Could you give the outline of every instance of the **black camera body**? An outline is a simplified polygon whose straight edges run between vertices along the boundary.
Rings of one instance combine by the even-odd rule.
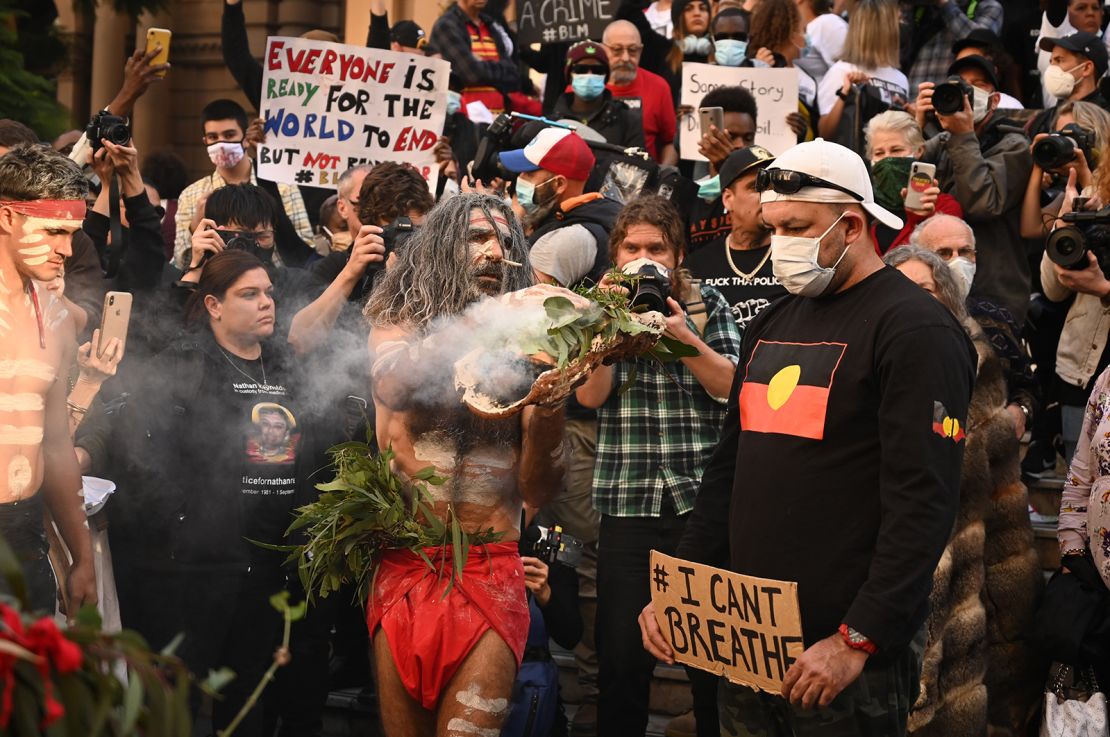
[[[105,139],[116,145],[123,146],[130,142],[132,136],[128,120],[122,117],[113,115],[105,111],[100,111],[91,118],[85,130],[86,137],[94,152],[102,147],[101,139]]]
[[[661,272],[659,268],[650,264],[644,264],[635,272],[631,275],[637,278],[634,286],[630,305],[633,309],[641,308],[645,311],[656,311],[666,316],[671,312],[666,300],[671,296],[671,283],[668,276]]]
[[[1092,152],[1094,141],[1093,133],[1084,129],[1075,123],[1071,123],[1033,144],[1032,156],[1035,163],[1044,170],[1057,169],[1076,159],[1076,151],[1082,151],[1089,166],[1093,167]]]
[[[499,153],[510,148],[510,141],[513,133],[512,118],[509,114],[501,113],[487,129],[480,140],[473,160],[470,166],[469,174],[470,180],[479,180],[487,184],[495,178],[511,180],[515,175],[504,168],[500,162]]]
[[[255,239],[235,231],[221,230],[217,229],[216,232],[224,243],[225,249],[232,250],[243,250],[252,253],[256,253],[261,248]]]
[[[969,99],[973,92],[973,88],[961,78],[957,76],[951,76],[946,82],[939,84],[934,87],[932,98],[932,104],[936,112],[943,115],[950,115],[955,114],[963,110],[965,105],[964,100]]]
[[[561,526],[555,525],[549,528],[537,525],[534,529],[538,530],[538,538],[535,532],[522,537],[519,546],[521,555],[534,557],[539,559],[549,566],[557,562],[575,569],[581,563],[583,556],[583,543],[578,539],[564,532]]]
[[[1093,253],[1104,274],[1110,274],[1110,205],[1096,212],[1082,211],[1065,214],[1062,218],[1068,224],[1053,231],[1046,240],[1046,253],[1051,261],[1066,269],[1080,271],[1089,267],[1088,253]]]

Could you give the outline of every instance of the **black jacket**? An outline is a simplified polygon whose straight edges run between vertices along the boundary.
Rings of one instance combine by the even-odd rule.
[[[589,127],[604,137],[607,142],[625,148],[645,146],[642,117],[640,110],[634,110],[622,101],[613,98],[610,90],[605,90],[602,98],[603,102],[595,111],[587,116],[574,112],[572,106],[575,98],[573,92],[567,92],[559,97],[549,117],[555,120],[570,119]]]
[[[534,244],[543,236],[557,229],[577,224],[586,228],[595,239],[596,250],[594,264],[586,280],[597,284],[608,270],[612,262],[609,253],[609,236],[621,208],[620,203],[604,197],[586,202],[572,208],[569,212],[565,212],[560,208],[553,211],[549,217],[537,227],[529,237],[530,246]]]

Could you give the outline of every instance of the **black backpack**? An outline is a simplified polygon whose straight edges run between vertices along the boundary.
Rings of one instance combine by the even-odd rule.
[[[864,129],[869,121],[877,115],[890,109],[891,105],[885,100],[881,91],[872,84],[853,84],[845,99],[844,110],[834,138],[835,142],[852,150],[866,158]]]
[[[549,652],[547,633],[542,614],[533,596],[529,596],[529,609],[531,620],[525,653],[514,684],[510,700],[510,712],[502,728],[501,737],[547,737],[551,732],[558,714],[558,669]]]

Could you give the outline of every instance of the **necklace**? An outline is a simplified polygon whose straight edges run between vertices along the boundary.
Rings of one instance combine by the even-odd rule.
[[[259,360],[263,378],[263,382],[260,384],[257,380],[234,363],[228,354],[221,348],[217,346],[218,349],[230,366],[242,375],[250,380],[257,386],[261,387],[268,384],[264,364],[261,353],[258,360]]]
[[[732,236],[730,234],[726,239],[724,245],[726,258],[734,273],[740,277],[745,284],[750,283],[755,276],[763,268],[770,256],[772,249],[768,246],[765,255],[756,267],[750,273],[746,273],[740,270],[735,264],[732,258],[730,244]]]

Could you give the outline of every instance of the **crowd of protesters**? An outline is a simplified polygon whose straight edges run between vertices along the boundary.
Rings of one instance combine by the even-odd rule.
[[[107,623],[138,631],[154,649],[172,643],[195,675],[226,666],[237,674],[216,700],[193,699],[217,732],[233,720],[271,664],[282,621],[268,600],[278,590],[306,596],[281,547],[297,508],[314,500],[333,445],[374,434],[402,480],[431,464],[447,479],[428,512],[501,537],[466,562],[458,588],[445,595],[423,559],[397,551],[382,556],[371,601],[351,604],[353,591],[318,601],[292,630],[291,659],[237,729],[241,735],[320,735],[329,690],[360,688],[389,735],[638,737],[648,730],[653,674],[676,657],[650,601],[650,551],[798,586],[804,644],[774,695],[686,666],[691,708],[665,725],[668,736],[1059,734],[1057,691],[1092,692],[1110,680],[1110,240],[1110,6],[1095,0],[835,0],[622,0],[596,39],[523,45],[503,1],[454,0],[430,28],[386,14],[385,0],[371,0],[367,46],[449,61],[446,123],[434,150],[438,184],[392,160],[342,171],[335,191],[260,178],[262,67],[248,41],[241,0],[225,0],[221,30],[224,62],[252,109],[228,98],[205,101],[195,128],[212,168],[191,183],[180,155],[73,132],[49,143],[17,120],[0,120],[0,465],[0,531],[23,563],[31,607],[68,613],[97,601]],[[628,294],[644,270],[660,276],[666,334],[696,350],[672,365],[631,357],[598,365],[564,401],[498,420],[473,416],[443,384],[453,320],[484,304],[516,305],[589,287]],[[712,88],[696,108],[679,105],[683,63],[797,70],[798,101],[783,121],[797,145],[774,153],[761,143],[762,103],[741,83]],[[127,59],[121,91],[100,113],[127,118],[138,98],[174,71],[143,49]],[[492,114],[522,113],[487,180],[473,174]],[[561,699],[551,643],[573,653],[576,700]],[[536,542],[555,526],[582,546],[572,566]],[[96,477],[111,481],[116,491],[85,523],[85,496]],[[1033,524],[1056,528],[1060,558],[1038,556]],[[1030,506],[1029,486],[1056,491],[1060,504]],[[698,151],[683,151],[678,130],[692,119]],[[631,189],[619,174],[632,163],[649,174]],[[332,33],[314,29],[305,38],[338,42]],[[129,329],[112,319],[128,305]]]

